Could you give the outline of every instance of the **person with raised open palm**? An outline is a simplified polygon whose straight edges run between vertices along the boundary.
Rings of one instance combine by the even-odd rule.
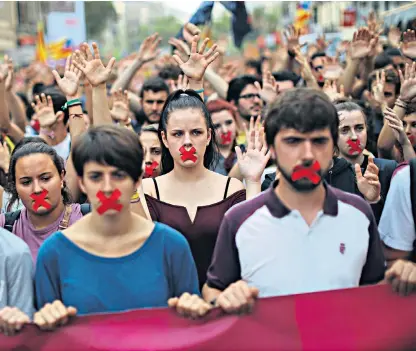
[[[185,62],[177,55],[173,55],[173,57],[189,80],[192,81],[201,82],[203,78],[206,68],[220,55],[217,51],[217,46],[215,43],[205,54],[204,52],[210,39],[206,38],[198,50],[198,46],[199,36],[194,36],[192,41],[191,48],[191,52],[188,60]]]
[[[56,70],[51,71],[57,83],[62,92],[66,95],[67,99],[73,99],[77,94],[80,82],[82,75],[82,71],[75,66],[71,54],[66,60],[64,76],[62,79]]]
[[[93,50],[94,54],[91,53],[89,46],[85,43],[81,44],[81,48],[86,55],[86,59],[78,49],[75,53],[73,62],[76,68],[82,71],[85,75],[92,87],[96,87],[102,84],[106,83],[111,73],[113,67],[115,63],[115,59],[113,56],[105,67],[103,61],[102,63],[97,43],[92,43]]]
[[[73,63],[86,77],[93,89],[93,105],[94,125],[111,124],[112,120],[107,100],[107,92],[106,83],[110,76],[113,67],[115,63],[115,59],[113,56],[105,67],[101,59],[97,43],[92,43],[93,51],[93,55],[87,43],[83,43],[81,46],[81,51],[77,50],[74,55],[73,59]]]

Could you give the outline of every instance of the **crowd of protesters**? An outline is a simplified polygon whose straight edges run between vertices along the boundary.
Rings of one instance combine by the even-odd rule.
[[[0,330],[10,336],[32,321],[44,331],[62,326],[76,315],[168,306],[184,316],[198,318],[217,306],[228,313],[249,313],[258,298],[349,288],[375,284],[390,284],[395,291],[405,296],[416,291],[415,245],[416,195],[416,35],[412,30],[380,40],[380,24],[371,16],[366,27],[357,29],[350,41],[339,44],[336,57],[329,57],[325,37],[302,48],[299,43],[300,32],[288,26],[285,44],[275,52],[266,51],[260,60],[228,59],[224,50],[208,38],[201,40],[201,31],[191,23],[184,26],[183,39],[172,38],[173,54],[160,58],[160,39],[156,33],[142,42],[139,51],[120,63],[112,58],[103,63],[97,44],[83,44],[67,59],[65,67],[54,70],[36,62],[26,68],[15,69],[11,57],[0,64],[0,204]]]

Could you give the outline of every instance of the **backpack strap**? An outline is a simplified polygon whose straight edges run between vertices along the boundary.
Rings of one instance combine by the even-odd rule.
[[[4,228],[10,232],[13,232],[14,223],[19,219],[21,212],[21,210],[16,210],[18,211],[9,212],[5,213],[5,221]]]
[[[410,172],[410,188],[411,202],[413,219],[415,227],[415,234],[416,232],[416,158],[414,158],[409,162]],[[414,262],[416,258],[416,239],[414,242],[414,249],[412,254],[412,258]]]
[[[85,203],[80,205],[81,209],[81,212],[83,216],[84,216],[91,212],[91,205],[87,203]]]

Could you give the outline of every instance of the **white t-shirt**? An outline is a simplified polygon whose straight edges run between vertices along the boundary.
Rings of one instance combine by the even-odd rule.
[[[64,161],[68,161],[67,160],[69,157],[70,153],[71,141],[71,137],[69,133],[68,133],[65,139],[60,143],[56,145],[52,146],[52,148],[56,151],[58,155],[62,157]]]
[[[379,225],[379,231],[381,239],[386,245],[393,249],[410,252],[413,251],[413,244],[416,238],[412,209],[410,189],[410,166],[405,166],[396,173],[392,180]]]

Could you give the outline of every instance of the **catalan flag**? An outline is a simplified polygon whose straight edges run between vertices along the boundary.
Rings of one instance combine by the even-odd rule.
[[[47,54],[45,42],[44,32],[44,28],[42,23],[38,23],[38,28],[36,44],[36,60],[41,62],[46,63],[47,59]]]
[[[45,63],[49,60],[55,61],[59,61],[67,58],[71,53],[73,49],[72,40],[64,38],[57,41],[46,44],[43,24],[39,22],[38,29],[36,45],[36,59],[37,61]]]

